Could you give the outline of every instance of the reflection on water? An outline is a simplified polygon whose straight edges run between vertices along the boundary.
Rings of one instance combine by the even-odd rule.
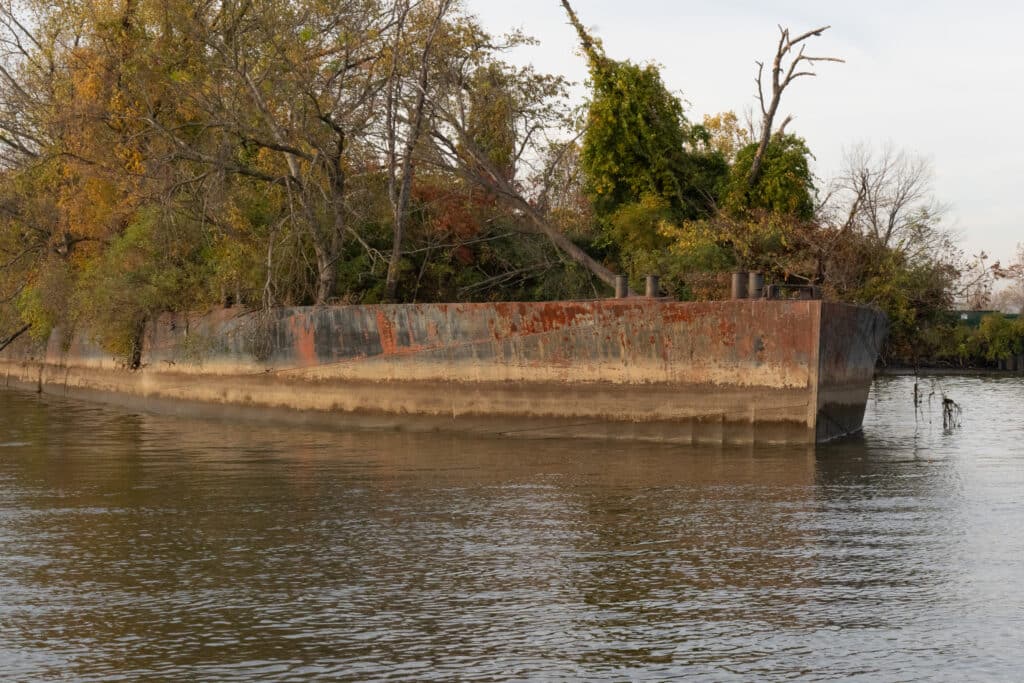
[[[559,441],[503,441],[402,433],[334,433],[148,415],[0,390],[0,673],[11,679],[141,680],[159,678],[224,680],[359,679],[722,679],[848,678],[916,680],[1015,679],[1024,664],[1019,648],[1024,618],[1024,478],[1020,379],[947,378],[938,386],[964,406],[963,429],[944,434],[937,400],[914,417],[911,379],[879,380],[869,403],[865,437],[818,449],[725,450]]]

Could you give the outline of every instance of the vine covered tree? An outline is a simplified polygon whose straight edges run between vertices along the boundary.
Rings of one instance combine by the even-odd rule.
[[[605,52],[600,42],[588,32],[567,0],[561,2],[579,38],[581,47],[588,61],[591,91],[582,144],[581,163],[587,178],[587,187],[598,219],[609,222],[614,214],[625,206],[645,201],[664,204],[676,219],[697,218],[710,215],[715,209],[721,182],[727,170],[725,159],[720,153],[707,147],[708,137],[703,127],[691,124],[685,117],[681,101],[664,86],[658,67],[611,59]]]

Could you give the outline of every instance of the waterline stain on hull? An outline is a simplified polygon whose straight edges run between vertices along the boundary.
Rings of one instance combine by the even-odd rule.
[[[875,309],[817,301],[744,301],[685,303],[638,299],[572,302],[475,304],[419,304],[275,309],[255,314],[227,308],[200,316],[165,315],[146,329],[140,370],[127,370],[79,333],[68,340],[56,331],[45,350],[23,343],[0,355],[0,370],[11,382],[41,384],[44,390],[79,395],[130,397],[135,404],[188,400],[212,407],[236,407],[257,413],[287,409],[319,421],[358,427],[445,430],[527,437],[598,437],[690,443],[804,443],[827,441],[859,430],[876,357],[886,330],[885,317]]]

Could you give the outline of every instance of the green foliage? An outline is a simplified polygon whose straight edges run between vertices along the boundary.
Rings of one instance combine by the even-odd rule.
[[[42,265],[32,283],[25,286],[16,300],[15,305],[22,322],[31,325],[30,334],[38,341],[46,340],[54,328],[66,319],[68,298],[73,290],[72,276],[66,263],[58,258],[49,258]]]
[[[667,246],[668,240],[660,229],[662,224],[673,221],[674,213],[668,200],[658,195],[646,193],[637,201],[621,205],[609,218],[611,236],[625,253],[662,249]]]
[[[814,186],[808,160],[810,152],[803,140],[791,135],[776,135],[769,144],[759,181],[751,191],[747,191],[747,179],[757,146],[753,142],[739,150],[730,172],[727,186],[724,192],[725,206],[713,216],[697,220],[685,220],[662,228],[662,234],[668,237],[673,253],[697,266],[702,263],[709,272],[719,268],[739,267],[769,272],[776,269],[778,262],[789,257],[796,248],[797,237],[814,219]]]
[[[97,341],[107,350],[130,362],[138,349],[141,331],[146,321],[165,311],[188,311],[203,303],[204,284],[210,273],[201,242],[197,240],[198,226],[186,221],[178,221],[152,208],[142,212],[102,255],[88,263],[82,271],[72,302],[75,318],[84,322]]]
[[[985,360],[992,362],[1004,360],[1024,354],[1024,320],[1019,319],[1011,320],[1000,314],[984,316],[976,333],[975,352],[983,356]]]
[[[753,141],[751,132],[741,125],[737,116],[732,110],[713,115],[705,115],[702,126],[708,133],[708,147],[721,153],[728,162],[732,163],[740,150],[746,147]]]
[[[492,165],[503,172],[508,180],[514,178],[516,150],[516,135],[514,113],[516,106],[512,89],[512,77],[497,62],[477,69],[470,85],[470,104],[467,123],[467,134],[488,158]]]
[[[926,350],[922,360],[931,365],[945,365],[957,367],[998,367],[999,363],[1024,354],[1024,320],[1008,318],[1000,314],[993,314],[983,317],[980,326],[974,327],[960,323],[953,314],[949,314],[942,323],[926,327],[921,330],[916,341]]]
[[[652,65],[640,66],[627,61],[621,62],[605,59],[591,60],[592,97],[588,110],[581,160],[586,179],[586,187],[598,219],[607,222],[624,207],[657,199],[675,219],[695,218],[711,214],[727,169],[725,160],[720,152],[703,149],[707,136],[703,128],[691,126],[685,118],[680,100],[665,87],[658,68]],[[609,239],[615,243],[615,229]]]
[[[810,220],[814,214],[814,198],[816,191],[809,165],[810,151],[803,139],[789,134],[773,135],[765,153],[759,178],[753,189],[748,191],[747,180],[758,147],[757,143],[748,144],[737,153],[736,160],[731,169],[726,197],[726,207],[735,214],[757,209],[801,220]]]
[[[647,213],[639,214],[656,223],[657,242],[632,242],[620,259],[634,289],[642,289],[644,277],[651,273],[660,273],[662,289],[668,294],[682,300],[718,298],[721,293],[717,283],[718,275],[732,268],[736,262],[731,247],[722,240],[716,222],[712,219],[694,220],[675,223],[657,211],[659,204],[647,206]],[[643,206],[633,206],[628,214],[638,213]]]
[[[938,330],[948,329],[950,322],[948,311],[952,308],[952,289],[957,273],[946,264],[934,262],[909,263],[896,252],[883,250],[874,257],[870,271],[865,273],[860,284],[842,298],[876,306],[887,314],[890,324],[890,331],[885,354],[886,360],[915,365],[939,353],[939,344],[945,335]],[[924,344],[925,340],[931,340],[933,345]]]

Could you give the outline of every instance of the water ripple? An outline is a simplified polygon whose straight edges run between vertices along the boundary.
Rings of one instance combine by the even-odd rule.
[[[869,402],[865,436],[821,449],[698,449],[601,443],[486,441],[432,435],[321,432],[140,414],[12,392],[0,393],[0,674],[15,680],[473,680],[913,680],[1014,679],[1024,665],[1019,646],[1024,602],[1017,589],[1024,578],[1024,459],[1019,380],[948,378],[938,388],[964,405],[964,428],[948,434],[934,415],[913,410],[911,379],[879,380]]]

